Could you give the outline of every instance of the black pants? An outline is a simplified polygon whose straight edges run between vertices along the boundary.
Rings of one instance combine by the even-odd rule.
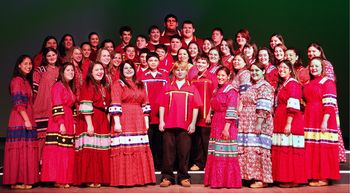
[[[177,178],[178,182],[184,179],[189,179],[190,175],[188,174],[188,170],[189,158],[191,146],[191,138],[187,131],[183,129],[177,128],[168,128],[164,130],[163,139],[163,160],[162,175],[162,179],[166,178],[175,184],[175,178],[173,172],[174,164],[177,157],[178,163],[178,174]]]
[[[149,142],[152,153],[153,158],[154,162],[154,166],[156,170],[161,170],[162,166],[163,140],[163,133],[159,131],[159,125],[157,124],[150,124],[149,131],[148,129]]]
[[[195,164],[201,169],[204,169],[206,162],[208,152],[208,148],[210,135],[210,127],[196,127],[196,131],[195,132],[192,136],[192,141],[191,158],[191,167],[194,163]]]

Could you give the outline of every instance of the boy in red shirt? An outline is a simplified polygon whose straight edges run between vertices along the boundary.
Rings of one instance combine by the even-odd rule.
[[[176,158],[178,162],[178,168],[177,179],[180,184],[185,187],[191,187],[190,176],[188,173],[188,167],[191,145],[191,138],[190,134],[194,133],[199,107],[203,104],[197,89],[186,79],[189,68],[188,63],[182,62],[175,62],[173,68],[172,72],[174,75],[174,80],[165,86],[159,96],[159,131],[164,132],[163,137],[163,157],[162,178],[161,187],[167,187],[175,183],[173,171]]]
[[[164,44],[160,44],[155,47],[156,54],[157,53],[159,56],[160,62],[158,67],[159,69],[163,69],[167,71],[169,75],[173,65],[173,59],[171,55],[172,54],[168,54],[167,49],[167,48]]]

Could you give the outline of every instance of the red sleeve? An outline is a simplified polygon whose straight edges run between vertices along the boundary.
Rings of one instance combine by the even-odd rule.
[[[21,77],[16,77],[11,80],[10,85],[11,97],[13,108],[18,111],[25,111],[29,101],[28,94],[26,93],[24,81]]]
[[[288,96],[287,105],[287,114],[288,116],[292,116],[296,113],[300,111],[300,104],[302,93],[301,86],[298,82],[294,81],[290,81],[286,86]]]
[[[109,109],[109,113],[113,116],[120,116],[122,114],[121,99],[122,94],[123,90],[122,86],[120,81],[114,81],[114,82],[111,88],[111,98],[112,100]]]
[[[203,106],[203,102],[200,96],[199,92],[196,87],[192,85],[192,86],[194,90],[194,106],[192,107],[196,108],[200,108],[199,107]]]
[[[80,99],[79,112],[82,114],[93,114],[93,98],[95,91],[93,85],[90,85],[84,84],[82,87],[80,94]]]
[[[151,111],[151,108],[148,96],[145,89],[142,89],[143,94],[144,98],[143,105],[142,103],[142,108],[144,115],[149,116]]]
[[[271,80],[270,78],[270,84],[276,89],[278,82],[278,72],[277,68],[274,68],[271,72],[270,76]]]
[[[42,75],[42,73],[40,71],[39,67],[35,69],[33,73],[33,88],[34,100],[35,100],[37,92],[38,92],[39,87]]]
[[[323,94],[322,101],[324,114],[335,114],[335,110],[337,103],[336,86],[333,80],[327,80],[323,85]]]
[[[230,120],[236,120],[238,119],[237,112],[237,100],[238,94],[236,90],[232,88],[228,91],[227,92],[227,98],[226,102],[227,106],[226,114],[225,118],[226,122],[230,122]]]
[[[56,83],[55,83],[51,91],[52,110],[52,114],[54,122],[56,122],[59,124],[64,123],[64,110],[63,106],[65,94],[64,89],[65,89],[62,83],[58,82]]]
[[[156,103],[160,106],[165,107],[168,105],[167,102],[165,93],[166,93],[168,86],[169,83],[163,87],[161,91],[158,95]]]

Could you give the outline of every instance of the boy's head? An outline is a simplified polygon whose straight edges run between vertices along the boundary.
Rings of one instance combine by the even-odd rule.
[[[147,63],[149,67],[150,70],[152,71],[156,71],[159,64],[159,57],[157,53],[155,52],[149,52],[146,57]]]
[[[197,56],[196,61],[196,65],[199,72],[203,72],[208,69],[210,65],[208,56],[204,54],[204,55]]]
[[[143,68],[147,67],[147,62],[146,58],[148,54],[150,51],[148,48],[144,48],[142,49],[141,49],[139,54],[140,64]]]
[[[167,52],[167,47],[163,44],[159,44],[155,46],[155,50],[158,55],[160,60],[162,61],[165,57]]]

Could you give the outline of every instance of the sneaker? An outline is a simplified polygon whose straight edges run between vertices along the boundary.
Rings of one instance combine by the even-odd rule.
[[[199,171],[201,169],[195,164],[189,169],[192,171]]]
[[[182,180],[181,180],[180,184],[184,187],[191,187],[191,184],[189,179],[184,179]]]
[[[171,185],[172,184],[171,181],[170,181],[166,178],[164,178],[160,184],[160,187],[167,187]]]

